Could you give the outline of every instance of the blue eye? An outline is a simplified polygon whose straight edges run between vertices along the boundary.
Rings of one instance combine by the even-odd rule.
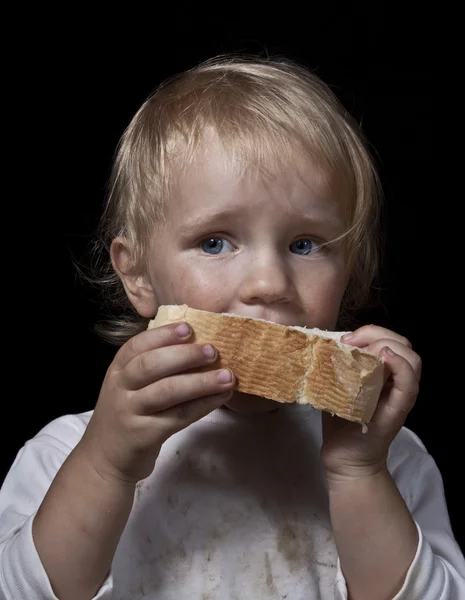
[[[218,254],[225,253],[222,251],[228,251],[227,245],[232,246],[229,242],[223,238],[211,237],[201,242],[200,246],[203,251],[209,254]]]
[[[292,243],[289,248],[290,248],[291,252],[301,255],[307,255],[314,252],[318,249],[318,245],[314,241],[310,239],[300,239]]]

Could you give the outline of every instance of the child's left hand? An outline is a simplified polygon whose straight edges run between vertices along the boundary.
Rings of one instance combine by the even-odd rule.
[[[421,373],[421,359],[412,349],[411,345],[407,339],[385,328],[370,325],[354,330],[352,338],[340,340],[345,343],[356,346],[377,354],[384,360],[387,380],[381,393],[378,405],[366,433],[362,433],[362,425],[333,416],[326,412],[322,412],[323,441],[321,456],[328,478],[333,480],[371,476],[385,466],[390,445],[402,427],[417,398]]]

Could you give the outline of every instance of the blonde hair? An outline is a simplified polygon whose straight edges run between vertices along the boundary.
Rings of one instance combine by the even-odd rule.
[[[128,237],[134,248],[134,271],[143,273],[147,266],[148,245],[156,225],[163,222],[174,174],[179,174],[179,163],[189,165],[209,128],[215,132],[228,155],[243,166],[251,165],[262,172],[272,172],[295,159],[297,153],[306,155],[323,171],[339,178],[350,202],[350,224],[343,236],[350,262],[351,276],[341,308],[342,317],[361,307],[367,300],[378,266],[378,222],[381,193],[377,174],[364,137],[358,125],[326,84],[306,68],[287,59],[227,56],[221,56],[206,61],[163,82],[140,107],[121,137],[110,178],[108,198],[101,220],[94,264],[100,272],[94,280],[103,285],[109,299],[112,312],[121,311],[122,316],[99,328],[99,333],[109,341],[121,343],[147,327],[147,320],[137,315],[130,305],[118,276],[111,267],[108,256],[111,240],[118,236]]]

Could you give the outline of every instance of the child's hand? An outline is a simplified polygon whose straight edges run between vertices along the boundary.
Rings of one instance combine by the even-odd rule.
[[[150,476],[161,446],[170,436],[224,404],[233,391],[234,377],[230,371],[221,371],[223,378],[219,377],[220,370],[198,371],[216,361],[216,353],[210,357],[205,354],[205,348],[198,344],[186,344],[192,331],[178,333],[181,324],[177,323],[142,332],[127,342],[117,353],[106,374],[95,410],[80,444],[80,449],[102,477],[133,483]],[[229,375],[230,381],[224,381]]]
[[[376,411],[366,433],[362,433],[362,428],[360,424],[347,421],[327,413],[322,413],[323,439],[321,457],[329,478],[345,478],[369,476],[385,466],[389,448],[391,443],[402,427],[408,414],[414,405],[418,394],[421,371],[421,359],[412,349],[407,339],[387,329],[371,325],[362,327],[354,332],[350,339],[342,338],[343,342],[368,350],[377,354],[384,360],[387,380],[382,391]]]

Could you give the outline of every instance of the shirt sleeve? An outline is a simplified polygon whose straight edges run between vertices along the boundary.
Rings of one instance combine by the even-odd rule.
[[[392,600],[463,600],[465,596],[465,560],[452,531],[445,496],[443,482],[440,472],[432,456],[428,453],[412,433],[411,441],[404,445],[402,456],[393,466],[391,473],[411,513],[417,527],[419,538],[416,554],[409,568],[402,588]],[[335,587],[335,600],[348,600],[346,583],[338,560]]]
[[[62,464],[82,435],[86,425],[78,417],[65,416],[50,423],[20,450],[0,489],[0,598],[7,600],[17,600],[22,597],[31,600],[58,600],[52,588],[35,546],[32,533],[32,524],[36,513],[51,483]],[[110,600],[112,592],[113,581],[111,572],[93,600]]]

